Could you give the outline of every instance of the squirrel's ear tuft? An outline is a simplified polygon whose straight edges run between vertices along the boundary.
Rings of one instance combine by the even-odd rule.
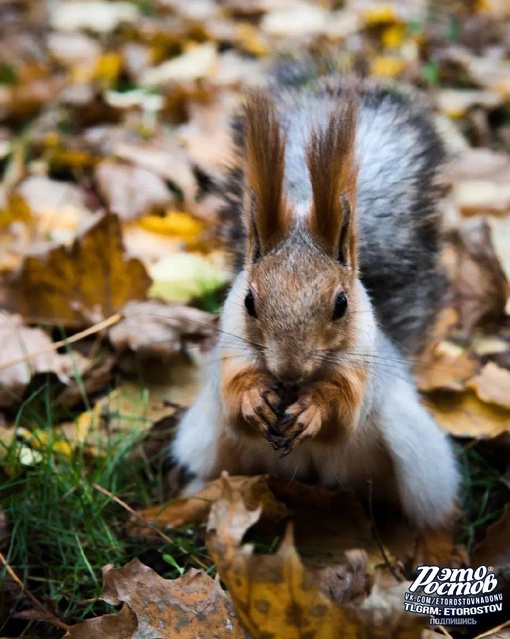
[[[354,93],[346,91],[347,95],[342,95],[342,101],[338,108],[332,112],[325,128],[313,130],[307,152],[307,161],[312,187],[313,199],[309,222],[312,234],[325,249],[342,263],[357,270],[357,247],[354,214],[356,203],[356,187],[358,170],[355,154],[355,142],[357,111],[357,105]]]
[[[246,153],[246,200],[245,211],[248,234],[248,248],[250,260],[255,261],[262,255],[282,241],[288,233],[289,219],[283,192],[284,172],[285,140],[275,108],[268,95],[262,92],[253,92],[244,107],[244,146]]]

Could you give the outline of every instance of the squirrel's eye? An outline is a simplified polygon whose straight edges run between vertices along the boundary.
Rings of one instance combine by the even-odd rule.
[[[244,300],[245,306],[249,315],[254,318],[257,318],[257,315],[255,307],[255,303],[253,294],[251,290],[249,290]]]
[[[339,319],[344,316],[347,309],[347,300],[345,295],[342,291],[337,297],[335,303],[332,320],[334,321]]]

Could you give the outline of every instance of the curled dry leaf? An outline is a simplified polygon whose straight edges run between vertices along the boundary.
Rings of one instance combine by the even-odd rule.
[[[467,386],[475,391],[477,395],[482,401],[506,408],[510,411],[510,371],[501,367],[490,361],[482,370],[480,374],[476,376],[468,382]]]
[[[172,203],[173,198],[172,194],[162,178],[154,173],[143,168],[122,164],[117,164],[106,159],[96,167],[95,176],[99,189],[111,212],[117,214],[122,219],[126,220],[138,218],[144,214],[163,210]]]
[[[153,300],[143,302],[132,302],[127,304],[123,311],[123,320],[110,329],[109,336],[111,342],[117,350],[130,349],[145,357],[166,360],[182,350],[185,343],[193,342],[204,343],[210,345],[216,334],[217,316],[188,306],[171,305]]]
[[[212,504],[217,502],[222,494],[222,479],[217,479],[210,482],[200,491],[192,495],[171,500],[167,505],[161,505],[148,508],[139,512],[148,522],[170,527],[178,527],[193,524],[206,523]],[[229,477],[229,485],[241,495],[246,508],[250,510],[259,509],[257,521],[260,515],[264,520],[277,523],[288,517],[291,511],[271,492],[265,476],[246,477],[242,476]]]
[[[31,328],[24,325],[21,316],[0,312],[0,406],[5,407],[13,405],[20,401],[33,375],[37,373],[54,373],[64,383],[68,382],[74,373],[84,371],[87,361],[84,357],[77,353],[63,355],[51,349],[52,341],[46,332],[39,328]],[[38,352],[43,354],[35,356]]]
[[[135,558],[119,570],[107,565],[103,570],[104,585],[101,598],[112,605],[125,604],[118,615],[107,615],[78,624],[72,627],[65,637],[69,639],[147,639],[194,639],[205,636],[215,639],[248,639],[248,635],[241,626],[236,616],[229,595],[222,590],[218,579],[214,580],[203,571],[193,569],[177,580],[165,580]],[[204,623],[208,631],[204,634]]]
[[[48,251],[44,255],[27,257],[12,282],[23,315],[56,324],[76,323],[85,324],[98,322],[121,309],[127,301],[144,298],[151,282],[143,264],[139,260],[125,256],[119,221],[115,215],[105,215],[77,239],[70,248],[59,246]]]
[[[459,229],[450,233],[450,243],[443,253],[444,262],[449,274],[453,290],[453,304],[459,315],[459,322],[462,329],[469,331],[477,326],[496,322],[503,317],[508,293],[508,284],[500,263],[495,253],[488,224],[484,220],[473,219],[465,221]]]
[[[510,504],[507,504],[501,517],[487,528],[486,534],[483,540],[475,546],[472,556],[472,565],[475,566],[483,565],[488,566],[495,566],[509,570],[510,568]]]
[[[254,639],[353,639],[362,636],[371,636],[390,639],[417,636],[418,628],[424,627],[427,621],[416,616],[406,615],[402,612],[402,599],[396,604],[395,595],[385,596],[383,592],[377,593],[380,599],[365,611],[351,604],[336,605],[320,591],[315,572],[304,566],[294,546],[292,531],[289,527],[278,552],[272,555],[254,555],[252,545],[239,546],[244,534],[260,517],[260,509],[250,511],[246,507],[240,494],[231,488],[227,477],[223,477],[223,497],[213,505],[209,518],[207,546],[210,554],[216,564],[220,577],[227,587],[239,617]]]
[[[476,356],[453,343],[446,341],[442,341],[424,357],[416,367],[418,386],[422,392],[430,392],[439,390],[462,391],[466,386],[467,381],[478,371],[480,364]]]

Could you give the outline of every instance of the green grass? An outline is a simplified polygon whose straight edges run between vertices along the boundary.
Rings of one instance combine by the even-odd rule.
[[[102,614],[109,610],[105,603],[95,601],[101,590],[101,569],[105,564],[123,565],[135,557],[154,567],[165,577],[174,578],[196,564],[194,557],[209,563],[195,531],[183,532],[171,537],[172,544],[158,538],[152,549],[146,538],[132,538],[126,534],[125,525],[129,515],[124,508],[93,487],[96,483],[135,509],[163,501],[162,469],[165,451],[156,459],[144,461],[143,456],[133,454],[143,436],[135,427],[130,434],[110,434],[95,442],[99,453],[93,456],[84,445],[78,446],[70,456],[58,451],[56,431],[52,430],[51,416],[39,412],[39,423],[33,425],[45,434],[37,446],[30,448],[22,441],[16,441],[0,453],[0,501],[10,528],[2,542],[2,549],[9,564],[33,595],[52,608],[57,616],[68,623],[74,623],[88,616]],[[33,634],[38,623],[8,621],[9,609],[0,610],[0,635],[16,636],[11,632]],[[32,463],[26,464],[26,454],[34,450]],[[18,423],[24,423],[23,408],[18,415]],[[43,636],[49,636],[45,626]],[[61,636],[61,631],[56,631],[54,636]]]
[[[503,468],[498,468],[498,464],[479,452],[476,447],[469,446],[463,449],[459,457],[462,478],[464,499],[463,510],[463,523],[461,535],[458,541],[466,545],[468,552],[472,551],[473,547],[483,534],[487,526],[501,516],[505,504],[510,497],[510,492],[508,488],[501,480]]]

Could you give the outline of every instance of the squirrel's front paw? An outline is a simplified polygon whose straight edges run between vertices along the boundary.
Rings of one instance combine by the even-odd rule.
[[[243,394],[241,405],[241,411],[243,419],[247,424],[255,428],[263,434],[266,439],[278,447],[278,439],[281,438],[281,434],[276,425],[279,417],[279,410],[281,399],[281,384],[272,382],[272,380],[261,377],[254,382]]]
[[[306,439],[314,438],[319,432],[327,413],[327,407],[322,405],[321,398],[312,392],[302,396],[293,404],[287,408],[278,426],[281,432],[284,436],[293,446]]]

